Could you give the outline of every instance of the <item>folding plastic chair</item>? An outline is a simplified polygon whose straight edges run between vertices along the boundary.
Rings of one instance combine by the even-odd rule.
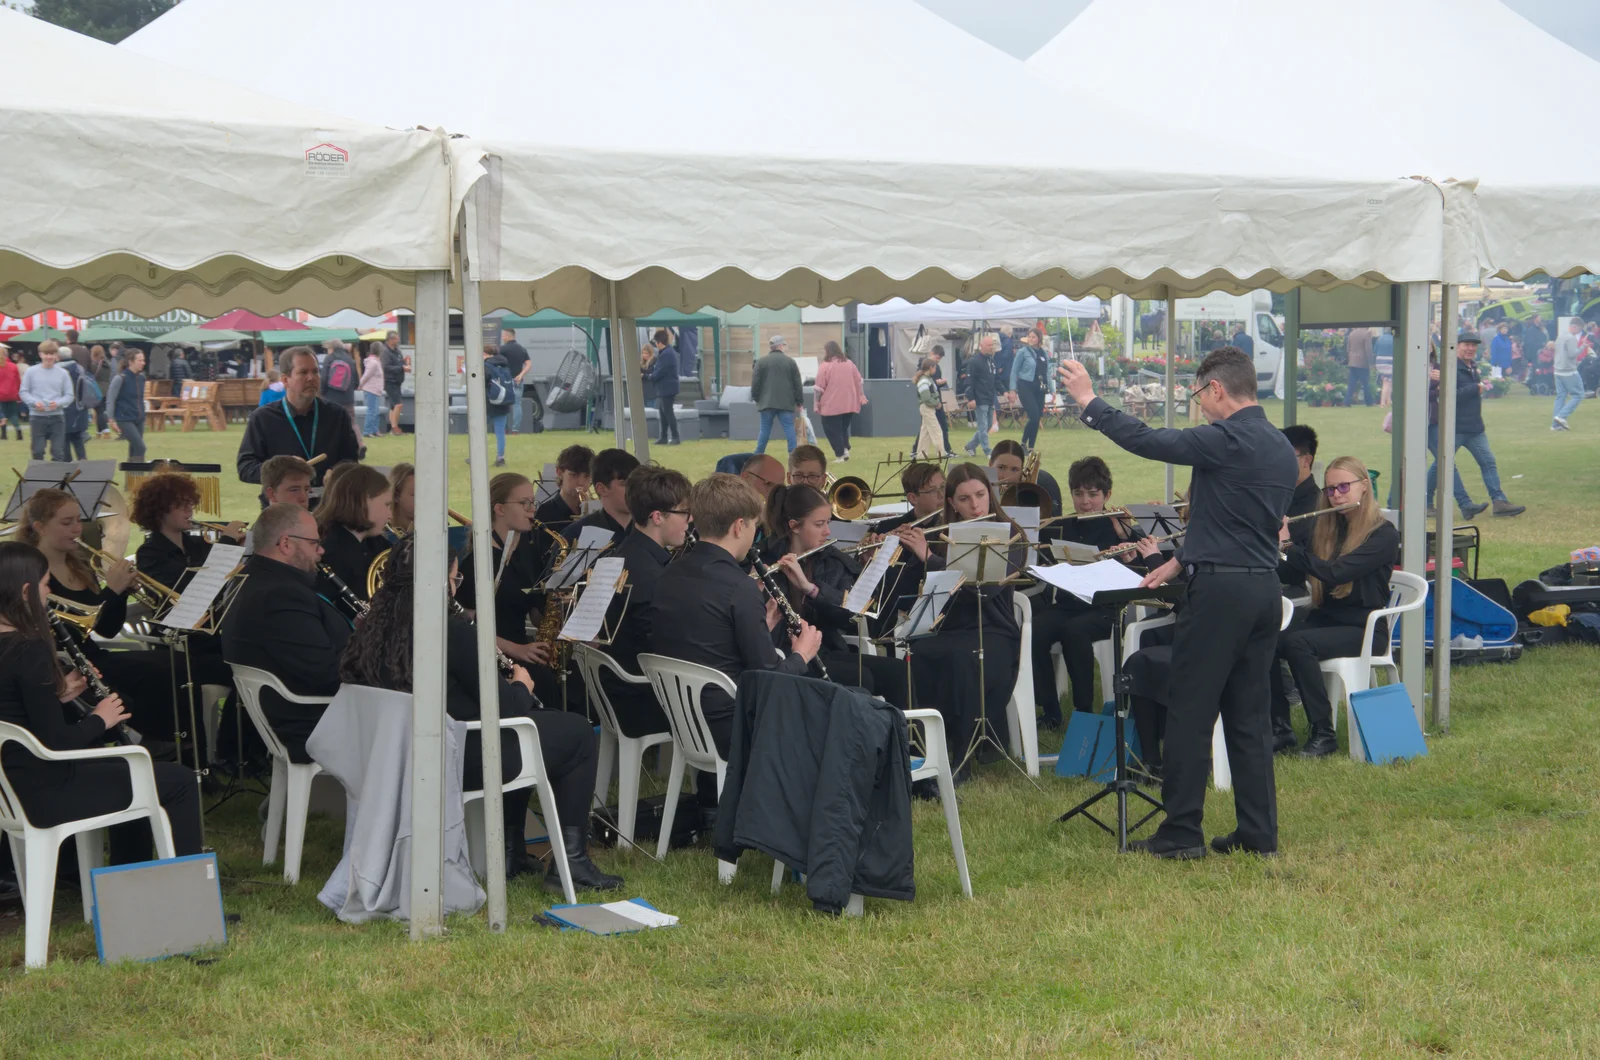
[[[602,673],[608,672],[621,682],[634,685],[649,685],[649,678],[628,673],[607,654],[587,645],[574,644],[573,656],[582,677],[588,703],[600,721],[601,734],[594,804],[604,808],[609,791],[613,764],[618,766],[618,832],[630,845],[634,838],[643,756],[650,747],[670,743],[673,738],[670,730],[639,737],[629,737],[622,731],[601,680]]]
[[[326,706],[332,698],[298,696],[288,691],[274,674],[257,668],[230,663],[241,702],[267,747],[273,764],[262,864],[269,865],[275,861],[280,834],[284,836],[284,880],[289,883],[298,883],[312,780],[323,768],[316,763],[293,763],[284,745],[271,728],[260,705],[261,689],[270,689],[290,703]]]

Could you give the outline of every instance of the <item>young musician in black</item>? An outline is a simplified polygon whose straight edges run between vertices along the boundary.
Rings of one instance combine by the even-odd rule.
[[[994,443],[988,464],[996,473],[999,492],[1003,494],[1007,487],[1020,483],[1026,460],[1027,451],[1019,441],[1008,439]],[[1059,484],[1049,472],[1040,468],[1036,481],[1050,499],[1055,513],[1063,513],[1063,498]]]
[[[540,708],[528,670],[517,664],[510,678],[498,680],[497,693],[502,718],[532,717],[538,729],[543,765],[555,792],[562,838],[575,888],[612,890],[622,886],[622,878],[602,873],[588,855],[588,811],[595,784],[599,743],[592,726],[582,715]],[[385,564],[385,579],[370,603],[370,610],[345,645],[338,673],[344,682],[403,692],[412,690],[414,576],[413,537],[401,539]],[[446,666],[446,712],[459,721],[481,721],[477,642],[471,623],[453,615],[447,619],[444,649]],[[503,794],[508,878],[531,873],[536,865],[527,857],[524,825],[531,789],[523,788]],[[476,791],[483,787],[483,752],[480,732],[470,732],[466,742],[463,787]],[[510,732],[501,733],[501,774],[504,781],[514,779],[523,768],[518,742]],[[545,886],[560,890],[559,876],[552,863]],[[459,568],[452,558],[449,585],[459,585]]]
[[[676,550],[684,547],[690,523],[688,503],[691,487],[687,478],[675,470],[641,465],[628,476],[626,487],[632,519],[632,531],[608,555],[624,559],[628,586],[613,602],[607,621],[615,632],[612,643],[603,649],[628,673],[639,674],[637,654],[651,651],[656,592]],[[628,685],[606,673],[602,683],[625,736],[638,737],[667,731],[669,722],[649,685]]]
[[[613,545],[619,544],[627,533],[632,520],[626,497],[626,479],[640,463],[636,457],[622,449],[603,449],[596,455],[591,465],[592,486],[601,505],[600,510],[570,523],[560,533],[570,541],[576,542],[585,527],[594,526],[611,531]]]
[[[49,751],[84,750],[106,743],[108,729],[130,719],[118,695],[100,700],[85,717],[69,720],[66,705],[87,694],[86,678],[74,672],[63,675],[58,665],[45,599],[53,591],[46,558],[38,549],[20,542],[0,542],[0,719],[30,731]],[[44,762],[14,742],[5,745],[0,764],[33,826],[46,827],[125,809],[133,798],[128,764],[119,760],[67,762]],[[168,818],[177,855],[200,853],[201,841],[198,794],[192,772],[175,762],[153,763],[158,799]],[[148,860],[152,855],[152,834],[144,822],[131,822],[109,828],[110,863],[123,864]]]
[[[1006,709],[1017,679],[1021,655],[1021,635],[1013,607],[1014,591],[1010,586],[964,584],[947,605],[937,634],[911,642],[914,706],[935,706],[945,718],[952,761],[964,759],[979,723],[986,720],[1001,749],[1008,746],[1009,723]],[[1005,523],[1011,536],[1021,532],[1000,511],[997,496],[982,465],[963,463],[952,468],[945,485],[946,523],[994,520]],[[942,540],[935,544],[923,543],[920,558],[929,570],[943,569],[954,554],[975,545],[949,545]],[[963,764],[956,777],[964,781],[970,768]],[[983,649],[982,681],[977,651]],[[979,607],[983,610],[980,642]],[[943,540],[947,531],[936,534]]]
[[[1083,602],[1071,593],[1049,588],[1031,598],[1033,609],[1032,658],[1035,692],[1046,728],[1059,728],[1063,722],[1060,706],[1062,690],[1056,687],[1052,648],[1060,643],[1075,711],[1096,713],[1094,642],[1108,638],[1117,611]],[[1126,563],[1143,565],[1144,561],[1159,554],[1159,549],[1134,522],[1117,516],[1061,520],[1041,530],[1041,541],[1071,541],[1103,550],[1130,545],[1134,546],[1117,557]],[[1069,483],[1074,513],[1081,515],[1105,511],[1112,491],[1112,475],[1104,460],[1093,455],[1076,461],[1069,470]]]
[[[558,492],[535,510],[535,518],[559,532],[565,525],[582,516],[583,503],[590,496],[591,467],[595,457],[593,450],[583,445],[570,445],[561,450],[556,461]]]
[[[768,548],[772,567],[787,579],[786,595],[799,615],[822,632],[821,659],[831,680],[842,685],[863,687],[904,710],[907,706],[905,667],[894,658],[860,654],[845,642],[844,636],[857,634],[856,614],[843,606],[846,595],[862,573],[862,561],[836,547],[823,547],[830,536],[831,507],[821,492],[808,485],[774,487],[767,498],[764,520],[772,536]],[[787,644],[787,630],[780,625],[781,644]]]
[[[894,534],[904,547],[886,576],[878,618],[872,625],[873,637],[885,637],[916,598],[926,571],[922,557],[926,555],[926,534],[941,523],[945,506],[945,477],[940,465],[932,463],[917,462],[908,464],[901,472],[901,486],[910,509],[907,513],[873,523],[874,530],[863,540],[872,541],[883,535]]]
[[[182,592],[193,571],[203,565],[212,546],[200,534],[192,533],[194,512],[200,500],[199,489],[188,475],[176,472],[164,472],[145,478],[134,496],[131,513],[132,521],[146,532],[146,538],[137,551],[135,559],[138,571],[163,585]],[[246,533],[244,523],[232,522],[221,533],[228,543],[242,544]]]
[[[1286,514],[1291,518],[1315,511],[1321,499],[1321,491],[1313,474],[1318,442],[1315,430],[1305,424],[1294,424],[1283,428],[1282,433],[1295,449],[1298,466],[1297,482]],[[1274,695],[1271,707],[1274,754],[1292,750],[1297,742],[1286,699]],[[1286,596],[1298,598],[1307,594],[1306,578],[1303,572],[1284,562],[1279,566],[1279,578]],[[1292,539],[1303,546],[1309,544],[1314,525],[1314,520],[1305,520],[1290,526]],[[1277,660],[1273,664],[1274,679],[1281,685],[1283,663]]]
[[[1271,853],[1277,850],[1276,801],[1272,759],[1268,680],[1281,618],[1277,538],[1297,477],[1294,450],[1256,402],[1257,381],[1253,361],[1233,346],[1212,351],[1200,365],[1193,397],[1209,424],[1184,430],[1155,429],[1097,399],[1087,369],[1071,360],[1059,369],[1064,388],[1083,410],[1082,421],[1138,456],[1193,466],[1190,516],[1185,539],[1174,558],[1146,576],[1145,585],[1162,585],[1186,569],[1189,589],[1174,632],[1172,689],[1162,791],[1166,819],[1151,839],[1135,841],[1135,848],[1163,858],[1195,858],[1207,854],[1202,823],[1211,734],[1220,712],[1233,775],[1238,830],[1215,838],[1211,847],[1221,853],[1240,851]]]
[[[134,565],[124,559],[114,559],[98,570],[80,544],[82,511],[77,499],[67,491],[44,488],[34,493],[24,505],[15,539],[36,548],[45,556],[51,575],[51,595],[86,608],[99,608],[91,631],[106,639],[118,637],[127,618],[129,598],[137,579]],[[67,631],[101,672],[106,683],[122,698],[138,731],[163,742],[173,740],[176,722],[172,692],[172,654],[165,645],[149,650],[110,650],[72,626]]]
[[[1330,462],[1325,472],[1322,508],[1355,503],[1355,508],[1303,522],[1313,525],[1309,543],[1298,540],[1286,524],[1280,535],[1287,566],[1306,575],[1312,598],[1312,609],[1298,613],[1289,628],[1278,635],[1277,657],[1287,662],[1298,687],[1311,732],[1300,756],[1317,758],[1335,753],[1337,746],[1331,705],[1318,663],[1324,659],[1360,656],[1366,621],[1371,612],[1389,606],[1390,577],[1399,552],[1399,533],[1382,515],[1372,495],[1371,479],[1363,462],[1346,455]],[[1274,665],[1271,682],[1275,713],[1287,717],[1289,710],[1280,670]],[[1388,622],[1380,619],[1374,632],[1373,650],[1381,652],[1389,642]]]
[[[284,502],[264,509],[252,527],[256,550],[246,564],[246,578],[224,617],[221,633],[223,655],[228,662],[265,670],[277,676],[291,694],[329,698],[339,690],[338,660],[353,627],[349,618],[328,598],[318,593],[316,566],[321,552],[316,523],[309,511]],[[269,689],[262,690],[260,704],[264,716],[294,762],[310,762],[305,746],[325,707],[288,702]]]
[[[491,523],[491,569],[494,581],[489,598],[495,611],[496,644],[503,653],[529,669],[542,702],[561,703],[559,684],[550,664],[555,657],[552,645],[535,641],[527,626],[538,594],[533,592],[548,575],[547,564],[538,558],[531,547],[523,547],[526,538],[535,536],[549,539],[545,530],[535,525],[535,487],[525,475],[505,471],[490,479]],[[475,586],[472,561],[469,555],[462,560],[463,580],[456,597],[468,611],[477,611],[488,605]],[[508,554],[505,548],[508,539],[513,542]]]
[[[390,545],[383,532],[392,514],[392,494],[389,480],[372,466],[355,464],[333,476],[315,513],[323,551],[321,562],[360,600],[367,599],[368,573],[372,563]],[[323,589],[330,598],[338,599],[337,587],[324,574]]]
[[[760,588],[740,565],[751,549],[763,508],[759,496],[735,475],[715,474],[693,486],[688,500],[698,535],[696,547],[665,569],[654,591],[650,652],[718,669],[735,680],[747,669],[778,670],[803,676],[821,646],[821,632],[806,622],[787,656],[780,660],[770,632],[782,621],[777,605],[765,599]],[[720,757],[730,754],[734,703],[721,689],[707,688],[701,705]],[[707,798],[702,777],[701,799]]]

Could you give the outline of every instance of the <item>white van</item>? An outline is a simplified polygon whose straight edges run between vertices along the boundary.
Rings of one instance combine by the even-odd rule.
[[[1258,382],[1258,393],[1283,397],[1283,336],[1281,328],[1271,312],[1272,294],[1264,289],[1238,295],[1216,292],[1197,299],[1177,299],[1176,312],[1178,322],[1226,322],[1230,341],[1241,325],[1251,340]],[[1194,350],[1191,336],[1189,343],[1190,354],[1198,361],[1204,352]]]

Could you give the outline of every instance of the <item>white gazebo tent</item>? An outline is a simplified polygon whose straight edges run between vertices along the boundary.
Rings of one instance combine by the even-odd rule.
[[[1600,266],[1600,149],[1574,132],[1568,113],[1559,107],[1529,106],[1514,93],[1485,85],[1468,73],[1485,47],[1538,64],[1542,82],[1579,101],[1600,93],[1600,65],[1536,27],[1497,0],[1341,0],[1340,4],[1283,3],[1278,0],[1096,0],[1028,61],[1029,70],[1068,93],[1112,81],[1122,103],[1145,123],[1167,120],[1179,104],[1185,113],[1221,117],[1253,138],[1274,138],[1282,152],[1318,159],[1318,171],[1334,175],[1409,176],[1438,188],[1446,213],[1440,272],[1424,278],[1444,285],[1443,363],[1453,359],[1455,285],[1478,283],[1486,273],[1519,280],[1538,270],[1565,277]],[[1404,345],[1397,343],[1396,381],[1405,398],[1395,437],[1403,452],[1402,516],[1405,569],[1421,575],[1425,568],[1424,469],[1426,465],[1428,284],[1420,281],[1408,294]],[[1449,615],[1453,451],[1440,446],[1435,613]],[[1279,56],[1331,78],[1326,89],[1251,91],[1252,63],[1271,64]],[[1409,615],[1402,640],[1403,671],[1420,716],[1422,700],[1423,618]],[[1449,652],[1436,652],[1432,717],[1449,727]],[[1546,150],[1533,155],[1475,132],[1514,129],[1516,141],[1543,144]],[[1454,435],[1453,392],[1446,386],[1439,413],[1443,435]],[[1217,56],[1215,68],[1197,71],[1197,56]],[[1236,67],[1224,66],[1234,56],[1247,60]]]
[[[86,316],[115,307],[152,317],[175,307],[216,314],[238,306],[268,313],[294,307],[325,313],[351,307],[379,314],[399,305],[417,306],[418,460],[418,503],[442,514],[445,503],[445,366],[454,187],[464,186],[476,161],[471,149],[433,132],[388,130],[267,96],[118,49],[10,10],[0,9],[0,35],[7,43],[10,76],[0,109],[0,243],[0,310],[13,315],[51,306]],[[442,657],[419,652],[415,673],[417,688],[438,687],[436,697],[417,696],[416,731],[434,734],[441,753],[433,760],[417,759],[417,793],[442,787]],[[418,643],[439,643],[444,625],[445,532],[442,520],[419,531],[419,574],[441,587],[435,598],[418,594]],[[438,891],[441,837],[437,830],[416,835],[414,888]]]
[[[375,122],[439,125],[469,136],[493,155],[462,216],[466,283],[463,310],[473,320],[482,303],[526,313],[547,307],[613,319],[612,336],[630,335],[629,320],[661,308],[815,305],[908,298],[1193,292],[1433,278],[1439,274],[1443,221],[1436,193],[1411,181],[1308,179],[1241,146],[1216,166],[1176,127],[1151,140],[1103,145],[1088,164],[1039,131],[1031,112],[1116,109],[1097,94],[1061,98],[1026,78],[1018,62],[961,32],[910,0],[690,0],[579,5],[548,0],[464,0],[443,20],[426,0],[398,0],[380,12],[392,62],[402,69],[431,69],[442,55],[478,56],[484,41],[548,41],[526,63],[462,62],[447,77],[375,79],[317,56],[366,46],[373,29],[374,9],[354,0],[186,0],[121,45],[141,54],[196,63],[219,76],[287,91]],[[636,361],[617,342],[613,377],[634,376],[632,419],[642,423]],[[972,158],[949,159],[950,132],[980,129],[985,133]],[[473,460],[474,517],[487,536],[487,484]],[[475,453],[482,443],[481,388],[469,385]],[[481,667],[489,667],[488,624],[479,620]],[[475,343],[468,346],[469,373],[482,371]],[[422,523],[444,514],[419,507]]]

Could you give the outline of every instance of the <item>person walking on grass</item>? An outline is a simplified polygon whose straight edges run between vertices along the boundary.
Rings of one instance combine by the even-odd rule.
[[[48,441],[51,460],[61,462],[68,460],[66,437],[66,413],[73,406],[74,380],[58,362],[61,348],[55,340],[47,340],[38,346],[39,361],[24,373],[19,390],[20,398],[29,410],[32,460],[44,460],[46,445]]]
[[[941,439],[941,429],[937,414],[940,402],[935,374],[938,370],[938,362],[931,356],[920,361],[914,380],[921,423],[919,434],[913,449],[913,455],[930,459],[937,459],[945,453]]]
[[[803,386],[798,366],[785,352],[787,341],[779,334],[769,340],[769,352],[755,364],[752,381],[752,398],[759,412],[760,424],[755,454],[764,454],[775,418],[785,434],[789,453],[793,452],[798,443],[795,428],[796,414],[803,414]]]
[[[1369,407],[1375,402],[1371,380],[1371,366],[1374,350],[1371,330],[1365,327],[1350,328],[1347,338],[1347,360],[1348,376],[1345,403],[1346,408],[1354,404],[1358,387],[1361,392],[1363,403]]]
[[[119,372],[112,380],[107,391],[105,405],[118,431],[129,446],[127,461],[137,463],[145,461],[146,454],[143,432],[146,419],[145,386],[145,354],[137,348],[127,348]]]
[[[1458,334],[1455,379],[1457,401],[1454,446],[1468,450],[1477,462],[1492,503],[1494,515],[1508,517],[1523,514],[1525,506],[1513,505],[1502,490],[1495,457],[1489,445],[1482,417],[1482,394],[1488,384],[1479,378],[1475,361],[1481,340],[1474,331],[1464,330]],[[1439,439],[1438,412],[1438,388],[1442,385],[1440,368],[1435,366],[1430,368],[1429,449],[1436,457]],[[1454,478],[1454,494],[1464,518],[1471,519],[1489,507],[1489,503],[1475,504],[1465,488],[1457,463]],[[1437,460],[1429,465],[1426,482],[1426,494],[1431,512],[1434,506]]]
[[[1575,316],[1568,321],[1567,331],[1557,341],[1553,365],[1555,394],[1552,424],[1550,430],[1555,431],[1570,430],[1568,419],[1584,398],[1584,387],[1578,364],[1582,354],[1583,319]]]
[[[963,449],[968,457],[973,456],[980,445],[986,459],[992,454],[989,436],[991,423],[998,395],[998,373],[995,363],[995,357],[998,346],[997,338],[991,334],[982,336],[978,344],[977,355],[968,362],[966,394],[969,408],[975,411],[975,433]]]
[[[8,345],[0,343],[0,440],[6,439],[10,428],[15,427],[18,441],[23,440],[22,417],[23,404],[20,398],[20,391],[22,371],[16,360],[21,354],[14,354]]]
[[[378,351],[379,343],[372,341],[363,359],[363,367],[358,386],[364,396],[365,408],[364,422],[362,437],[378,437],[381,423],[381,406],[384,388],[382,362]]]
[[[822,422],[822,427],[836,458],[846,462],[850,456],[850,432],[855,417],[868,402],[860,372],[854,363],[848,359],[838,342],[830,340],[824,346],[824,359],[818,370],[814,388],[815,408]]]

